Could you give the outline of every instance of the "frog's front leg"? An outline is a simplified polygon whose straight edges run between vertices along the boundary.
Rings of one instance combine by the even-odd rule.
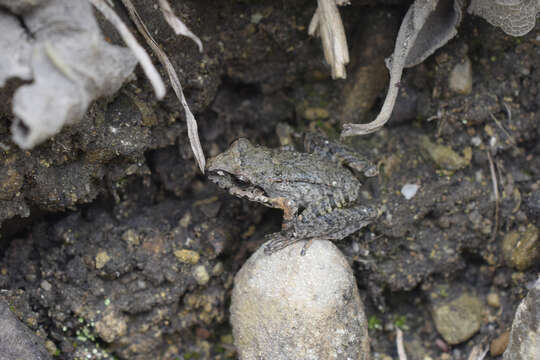
[[[372,177],[377,175],[378,173],[377,167],[369,161],[361,157],[354,151],[344,145],[330,140],[320,135],[312,133],[306,133],[304,140],[304,147],[306,152],[311,153],[316,153],[333,161],[347,166],[363,174],[367,177]]]
[[[270,199],[270,203],[272,207],[282,209],[284,213],[283,216],[282,230],[288,229],[293,220],[298,214],[298,206],[293,200],[282,197],[278,197]]]

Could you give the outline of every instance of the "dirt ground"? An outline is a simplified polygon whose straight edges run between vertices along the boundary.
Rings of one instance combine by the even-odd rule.
[[[136,80],[126,84],[115,97],[95,102],[84,119],[29,152],[18,149],[10,139],[10,106],[0,108],[0,281],[0,298],[7,300],[13,312],[46,342],[47,349],[59,359],[234,359],[236,355],[227,314],[234,275],[267,234],[280,228],[281,212],[229,196],[205,179],[197,168],[189,147],[183,112],[171,91],[158,103],[140,69]],[[395,327],[403,329],[405,346],[410,359],[466,359],[474,345],[486,346],[510,329],[515,309],[540,271],[538,252],[540,212],[540,25],[522,38],[511,37],[477,17],[467,15],[460,26],[458,36],[418,66],[405,71],[396,108],[388,125],[378,133],[345,141],[379,166],[380,176],[364,181],[362,196],[385,207],[378,222],[338,243],[354,270],[368,319],[373,359],[396,359]],[[207,156],[217,155],[239,136],[270,147],[279,146],[276,125],[287,123],[298,133],[313,129],[337,137],[342,123],[351,118],[373,120],[383,100],[388,77],[383,59],[389,55],[408,1],[356,1],[341,10],[351,52],[347,80],[330,80],[319,40],[308,37],[307,28],[317,1],[181,1],[174,8],[205,44],[202,55],[191,40],[174,36],[155,8],[140,0],[133,1],[176,67],[188,101],[198,121],[201,142]],[[444,305],[465,294],[480,301],[479,316],[479,329],[468,339],[451,346],[442,334],[434,315]],[[451,71],[466,58],[472,63],[472,91],[461,95],[448,87]],[[415,196],[407,200],[400,191],[405,184],[420,185]],[[0,94],[7,104],[16,82]],[[112,39],[115,33],[104,24]]]

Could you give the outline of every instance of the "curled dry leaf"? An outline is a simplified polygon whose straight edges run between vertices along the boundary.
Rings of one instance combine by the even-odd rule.
[[[2,32],[0,39],[0,47],[5,54],[13,54],[10,56],[0,56],[0,87],[3,87],[8,79],[16,77],[24,80],[28,80],[32,79],[32,73],[29,61],[32,48],[28,36],[18,20],[13,16],[0,12],[0,28]]]
[[[535,25],[537,15],[540,11],[540,1],[536,0],[472,0],[468,9],[469,13],[482,17],[491,24],[500,28],[509,35],[516,36],[523,36],[533,29]]]
[[[364,135],[377,131],[387,122],[391,115],[399,90],[399,84],[404,68],[419,64],[436,50],[447,42],[457,34],[457,27],[461,20],[462,14],[462,1],[458,0],[416,0],[411,6],[407,12],[400,27],[393,54],[387,65],[390,71],[390,82],[388,91],[380,112],[374,121],[366,124],[344,124],[342,136]]]
[[[387,64],[390,70],[390,83],[385,100],[378,116],[372,122],[365,124],[344,124],[342,136],[365,135],[376,131],[382,127],[389,119],[393,110],[399,89],[399,84],[404,68],[413,66],[420,63],[455,36],[462,17],[462,9],[465,0],[416,0],[409,9],[401,25],[396,42],[394,52]],[[499,27],[508,34],[514,36],[523,36],[534,28],[537,15],[540,11],[540,0],[471,0],[468,12],[482,17],[491,24]]]
[[[84,1],[56,0],[24,2],[2,1],[0,4],[19,17],[3,13],[0,25],[3,51],[0,62],[0,83],[12,77],[33,81],[19,86],[13,95],[12,110],[15,117],[11,127],[14,142],[21,148],[28,149],[33,147],[59,132],[63,126],[80,120],[93,100],[104,95],[111,95],[117,91],[135,67],[136,60],[128,49],[110,44],[104,40],[89,3]]]

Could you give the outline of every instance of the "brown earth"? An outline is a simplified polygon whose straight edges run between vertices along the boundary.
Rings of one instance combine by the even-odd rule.
[[[45,341],[58,359],[90,358],[143,359],[215,359],[236,358],[227,315],[233,276],[267,234],[279,228],[281,213],[226,195],[199,174],[189,148],[183,114],[171,90],[164,101],[157,102],[140,69],[136,80],[125,85],[115,97],[95,102],[84,119],[31,151],[21,151],[10,141],[10,113],[3,107],[0,116],[0,272],[0,298],[7,299],[16,315]],[[385,213],[377,223],[337,244],[352,263],[369,319],[372,352],[396,358],[394,326],[404,328],[406,349],[411,359],[466,359],[473,345],[485,346],[509,329],[515,308],[540,269],[538,258],[526,269],[510,267],[502,245],[507,234],[525,234],[531,227],[540,228],[540,55],[540,26],[522,38],[512,38],[478,18],[466,15],[458,36],[420,65],[406,71],[401,83],[401,95],[388,126],[375,134],[348,141],[360,152],[380,164],[380,175],[365,182],[363,195],[385,205]],[[266,146],[277,146],[276,124],[288,123],[298,131],[321,129],[332,137],[339,133],[340,123],[358,112],[358,118],[373,119],[385,94],[387,77],[382,60],[391,53],[399,23],[409,3],[400,1],[358,2],[341,10],[352,52],[347,80],[331,81],[318,40],[308,37],[306,28],[316,7],[315,0],[239,2],[184,1],[174,6],[177,12],[203,41],[205,48],[201,55],[191,40],[174,36],[153,7],[134,1],[152,31],[176,66],[189,103],[198,120],[202,146],[208,156],[216,155],[241,135]],[[480,330],[468,340],[450,347],[436,331],[431,311],[441,298],[454,298],[463,292],[472,293],[484,304]],[[458,94],[449,89],[448,80],[452,70],[466,55],[472,63],[472,93]],[[407,182],[421,186],[415,196],[407,201],[400,191]],[[499,306],[488,305],[487,294],[498,294]]]

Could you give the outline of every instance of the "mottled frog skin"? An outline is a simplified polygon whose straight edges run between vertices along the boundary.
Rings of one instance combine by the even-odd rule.
[[[235,141],[229,149],[208,161],[207,168],[209,179],[234,195],[258,202],[270,207],[284,209],[283,231],[269,235],[271,241],[266,245],[265,252],[270,254],[297,241],[317,239],[339,240],[372,222],[378,215],[376,208],[356,204],[361,184],[351,169],[367,176],[377,175],[376,167],[367,161],[358,158],[354,152],[315,134],[307,134],[304,145],[307,153],[298,152],[293,150],[274,149],[253,145],[249,140],[242,138]]]

